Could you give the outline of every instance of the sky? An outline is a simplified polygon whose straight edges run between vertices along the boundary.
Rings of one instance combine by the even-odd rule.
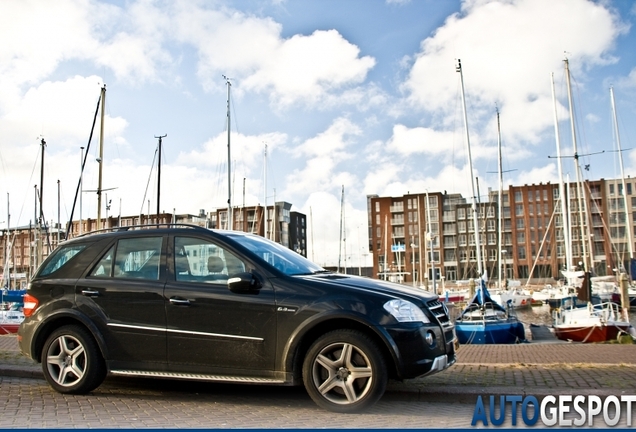
[[[232,202],[238,206],[288,201],[308,218],[308,258],[327,267],[339,263],[341,213],[346,230],[346,264],[354,267],[371,265],[367,236],[367,195],[391,196],[446,191],[471,198],[461,88],[463,78],[473,169],[483,195],[498,188],[497,110],[499,114],[504,186],[558,182],[557,128],[564,175],[575,179],[571,118],[584,179],[619,178],[621,155],[626,176],[636,175],[636,3],[625,0],[239,0],[180,1],[0,0],[0,193],[0,228],[28,225],[35,218],[36,188],[42,193],[44,219],[67,223],[80,177],[81,147],[87,148],[101,87],[106,86],[102,171],[103,215],[155,213],[157,205],[157,137],[163,134],[160,203],[161,211],[196,214],[228,206],[228,152],[227,95],[230,82],[230,134]],[[82,217],[97,217],[99,119],[88,152],[83,180]],[[568,59],[574,108],[570,114],[563,60]],[[616,135],[609,90],[614,91],[618,130]],[[41,139],[46,141],[44,161],[41,165]],[[40,166],[45,172],[40,189]],[[461,59],[462,74],[455,70]]]

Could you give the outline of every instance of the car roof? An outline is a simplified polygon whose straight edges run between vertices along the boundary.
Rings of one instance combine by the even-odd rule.
[[[236,236],[253,236],[253,234],[239,231],[219,230],[207,228],[191,224],[177,223],[179,224],[157,224],[143,225],[121,226],[102,229],[88,232],[67,240],[65,243],[74,242],[72,243],[85,241],[92,242],[101,240],[105,238],[117,237],[133,235],[139,235],[144,236],[149,235],[183,233],[199,233],[216,235],[225,237],[229,235]]]

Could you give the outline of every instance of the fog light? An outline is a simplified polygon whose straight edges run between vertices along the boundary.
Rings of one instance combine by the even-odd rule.
[[[428,330],[425,336],[425,339],[429,346],[433,346],[435,343],[435,336],[433,332]]]

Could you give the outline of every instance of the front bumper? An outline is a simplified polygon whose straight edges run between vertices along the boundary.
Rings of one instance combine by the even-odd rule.
[[[398,379],[410,379],[439,372],[453,365],[456,361],[456,344],[457,340],[453,326],[443,328],[431,324],[425,325],[419,325],[394,327],[387,330],[393,340],[398,377]],[[432,337],[433,343],[429,343]]]

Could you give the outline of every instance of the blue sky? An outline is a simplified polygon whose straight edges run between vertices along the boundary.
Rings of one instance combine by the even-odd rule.
[[[462,60],[474,168],[483,194],[489,187],[497,189],[497,149],[496,108],[500,110],[505,184],[557,182],[556,152],[550,74],[554,73],[562,154],[572,155],[563,60],[568,57],[572,74],[579,153],[607,152],[582,158],[587,179],[610,178],[620,176],[611,116],[609,88],[614,86],[626,175],[636,173],[636,39],[633,26],[636,10],[632,1],[547,0],[389,1],[372,0],[178,1],[3,0],[0,4],[0,190],[10,195],[11,226],[28,224],[34,215],[34,185],[39,185],[39,136],[46,140],[44,196],[45,219],[57,221],[57,180],[61,180],[61,222],[68,219],[79,176],[80,147],[86,145],[101,84],[107,85],[103,185],[112,201],[111,213],[129,215],[156,209],[156,168],[151,170],[158,135],[167,134],[163,145],[161,210],[192,213],[224,206],[227,201],[226,75],[231,79],[233,203],[242,205],[244,181],[246,205],[283,200],[293,203],[295,210],[311,215],[309,257],[323,265],[334,265],[338,258],[341,188],[345,188],[345,210],[349,264],[370,264],[366,249],[366,195],[399,196],[408,193],[445,190],[470,196],[456,59]],[[97,188],[97,140],[92,141],[84,189]],[[97,216],[95,193],[84,193],[83,217]],[[0,226],[6,226],[7,203],[0,199]],[[572,159],[563,158],[564,174],[575,176]]]

